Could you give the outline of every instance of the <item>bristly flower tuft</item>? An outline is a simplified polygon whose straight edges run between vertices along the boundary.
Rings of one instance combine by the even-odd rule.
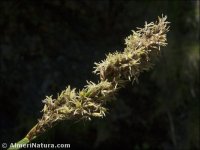
[[[159,55],[161,46],[166,46],[167,44],[166,34],[169,30],[168,22],[166,21],[167,17],[163,15],[162,17],[158,17],[158,21],[154,23],[153,22],[149,23],[145,22],[144,28],[137,28],[137,31],[132,31],[132,34],[125,39],[125,47],[123,52],[116,52],[112,54],[111,53],[107,55],[105,60],[99,63],[95,63],[95,68],[94,73],[100,76],[100,80],[98,83],[88,82],[87,80],[87,85],[81,91],[77,91],[69,86],[59,94],[56,99],[53,99],[52,96],[48,97],[44,100],[43,116],[27,135],[26,137],[31,141],[35,137],[41,134],[61,120],[72,119],[78,119],[76,120],[84,119],[91,120],[92,117],[104,117],[107,111],[106,104],[109,101],[113,100],[118,89],[124,87],[128,81],[135,82],[133,81],[138,81],[138,77],[142,71],[146,71],[152,68],[154,59]]]

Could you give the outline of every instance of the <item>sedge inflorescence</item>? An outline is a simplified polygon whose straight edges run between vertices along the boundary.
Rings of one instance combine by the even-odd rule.
[[[168,32],[169,28],[166,15],[161,17],[158,17],[158,21],[154,23],[145,23],[145,27],[140,28],[136,31],[132,31],[132,34],[125,39],[125,45],[124,51],[120,52],[111,53],[106,56],[106,59],[99,63],[95,63],[95,67],[94,73],[100,76],[99,83],[88,82],[87,80],[87,84],[82,90],[78,91],[74,89],[69,86],[58,95],[55,99],[51,96],[46,98],[44,101],[43,116],[27,135],[26,137],[30,140],[42,133],[59,121],[69,119],[82,119],[91,120],[92,117],[104,117],[107,111],[106,104],[109,101],[115,98],[115,95],[118,89],[125,86],[126,82],[131,81],[131,82],[138,81],[138,77],[141,72],[151,69],[153,65],[153,60],[159,55],[161,46],[166,46],[167,44],[166,33]]]

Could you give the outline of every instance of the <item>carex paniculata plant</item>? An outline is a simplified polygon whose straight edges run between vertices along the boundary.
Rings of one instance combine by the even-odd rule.
[[[59,94],[55,99],[48,95],[44,101],[43,99],[44,107],[42,110],[43,114],[36,125],[32,128],[21,142],[23,143],[27,143],[31,141],[59,122],[68,119],[79,120],[81,119],[90,120],[94,117],[99,117],[101,118],[105,116],[108,109],[106,107],[106,103],[110,101],[115,98],[115,95],[118,90],[126,85],[127,82],[131,82],[138,81],[139,76],[143,71],[147,71],[152,68],[154,60],[160,55],[160,47],[168,45],[167,44],[166,34],[169,30],[169,23],[166,16],[161,16],[163,17],[158,17],[158,21],[149,23],[145,22],[144,28],[137,28],[137,31],[132,31],[132,34],[125,39],[125,47],[122,52],[116,51],[115,53],[111,53],[107,55],[105,60],[95,64],[93,73],[99,76],[99,83],[94,83],[91,81],[87,81],[87,85],[81,90],[77,90],[69,86]]]

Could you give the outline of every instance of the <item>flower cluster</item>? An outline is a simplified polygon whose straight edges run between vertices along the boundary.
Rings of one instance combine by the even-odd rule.
[[[95,63],[95,68],[94,73],[100,76],[100,81],[96,84],[92,82],[87,82],[87,85],[82,90],[78,91],[75,89],[71,89],[69,85],[65,90],[60,93],[56,99],[53,99],[52,96],[48,97],[44,100],[43,116],[27,135],[26,137],[31,141],[35,137],[42,133],[59,121],[67,119],[84,119],[91,120],[91,117],[104,117],[107,110],[106,106],[106,102],[111,100],[115,98],[115,94],[119,88],[123,87],[127,81],[137,81],[140,73],[151,68],[153,64],[153,60],[159,55],[161,45],[162,46],[166,46],[166,34],[169,28],[168,23],[170,23],[166,21],[167,17],[158,17],[158,22],[153,23],[145,24],[144,28],[138,28],[138,31],[133,31],[133,34],[129,36],[125,39],[125,44],[126,46],[123,52],[116,52],[112,54],[108,54],[105,60],[99,63]]]
[[[162,18],[158,17],[158,22],[154,23],[148,23],[150,24],[145,23],[145,27],[143,28],[137,28],[140,30],[136,31],[133,31],[133,34],[129,36],[125,39],[125,42],[126,46],[123,52],[117,52],[113,54],[109,54],[105,60],[100,63],[96,64],[96,69],[94,72],[100,75],[101,80],[108,80],[112,82],[114,81],[116,82],[119,80],[127,80],[127,79],[131,81],[137,80],[138,77],[141,72],[145,70],[149,70],[152,66],[152,62],[151,59],[153,60],[158,55],[160,51],[160,46],[166,46],[166,34],[169,30],[169,26],[167,26],[169,22],[166,21],[167,17],[166,16]]]

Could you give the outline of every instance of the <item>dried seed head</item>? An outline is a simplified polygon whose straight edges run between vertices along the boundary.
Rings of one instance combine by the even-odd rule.
[[[125,39],[125,44],[126,46],[123,52],[119,53],[120,52],[117,52],[113,54],[109,54],[103,62],[99,63],[95,63],[96,67],[94,73],[99,74],[100,74],[101,81],[102,80],[107,80],[111,82],[122,79],[123,80],[137,80],[138,77],[141,72],[145,70],[149,70],[152,66],[152,62],[151,60],[159,54],[161,45],[162,46],[166,46],[166,34],[169,30],[168,24],[170,23],[166,21],[167,17],[158,17],[158,22],[154,23],[153,22],[148,24],[145,21],[145,25],[144,28],[138,28],[138,31],[133,31],[133,34],[129,36]]]
[[[69,86],[59,94],[57,98],[53,100],[52,96],[46,98],[43,102],[44,102],[43,115],[36,126],[29,132],[27,136],[30,141],[33,137],[43,133],[47,129],[53,126],[53,125],[61,120],[70,119],[86,119],[91,120],[91,117],[104,117],[106,113],[107,109],[105,107],[106,102],[113,99],[116,92],[119,88],[124,87],[127,81],[137,81],[140,73],[151,68],[153,64],[152,60],[157,57],[160,51],[160,46],[166,46],[166,34],[169,30],[168,22],[166,21],[167,17],[158,17],[158,22],[153,23],[149,23],[145,22],[144,28],[138,28],[138,31],[133,31],[132,35],[128,36],[125,40],[125,44],[126,46],[123,52],[116,52],[112,54],[108,54],[105,60],[100,63],[95,63],[96,67],[95,68],[94,73],[100,75],[100,82],[96,84],[92,82],[88,82],[84,89],[78,92],[74,89],[71,89]]]

